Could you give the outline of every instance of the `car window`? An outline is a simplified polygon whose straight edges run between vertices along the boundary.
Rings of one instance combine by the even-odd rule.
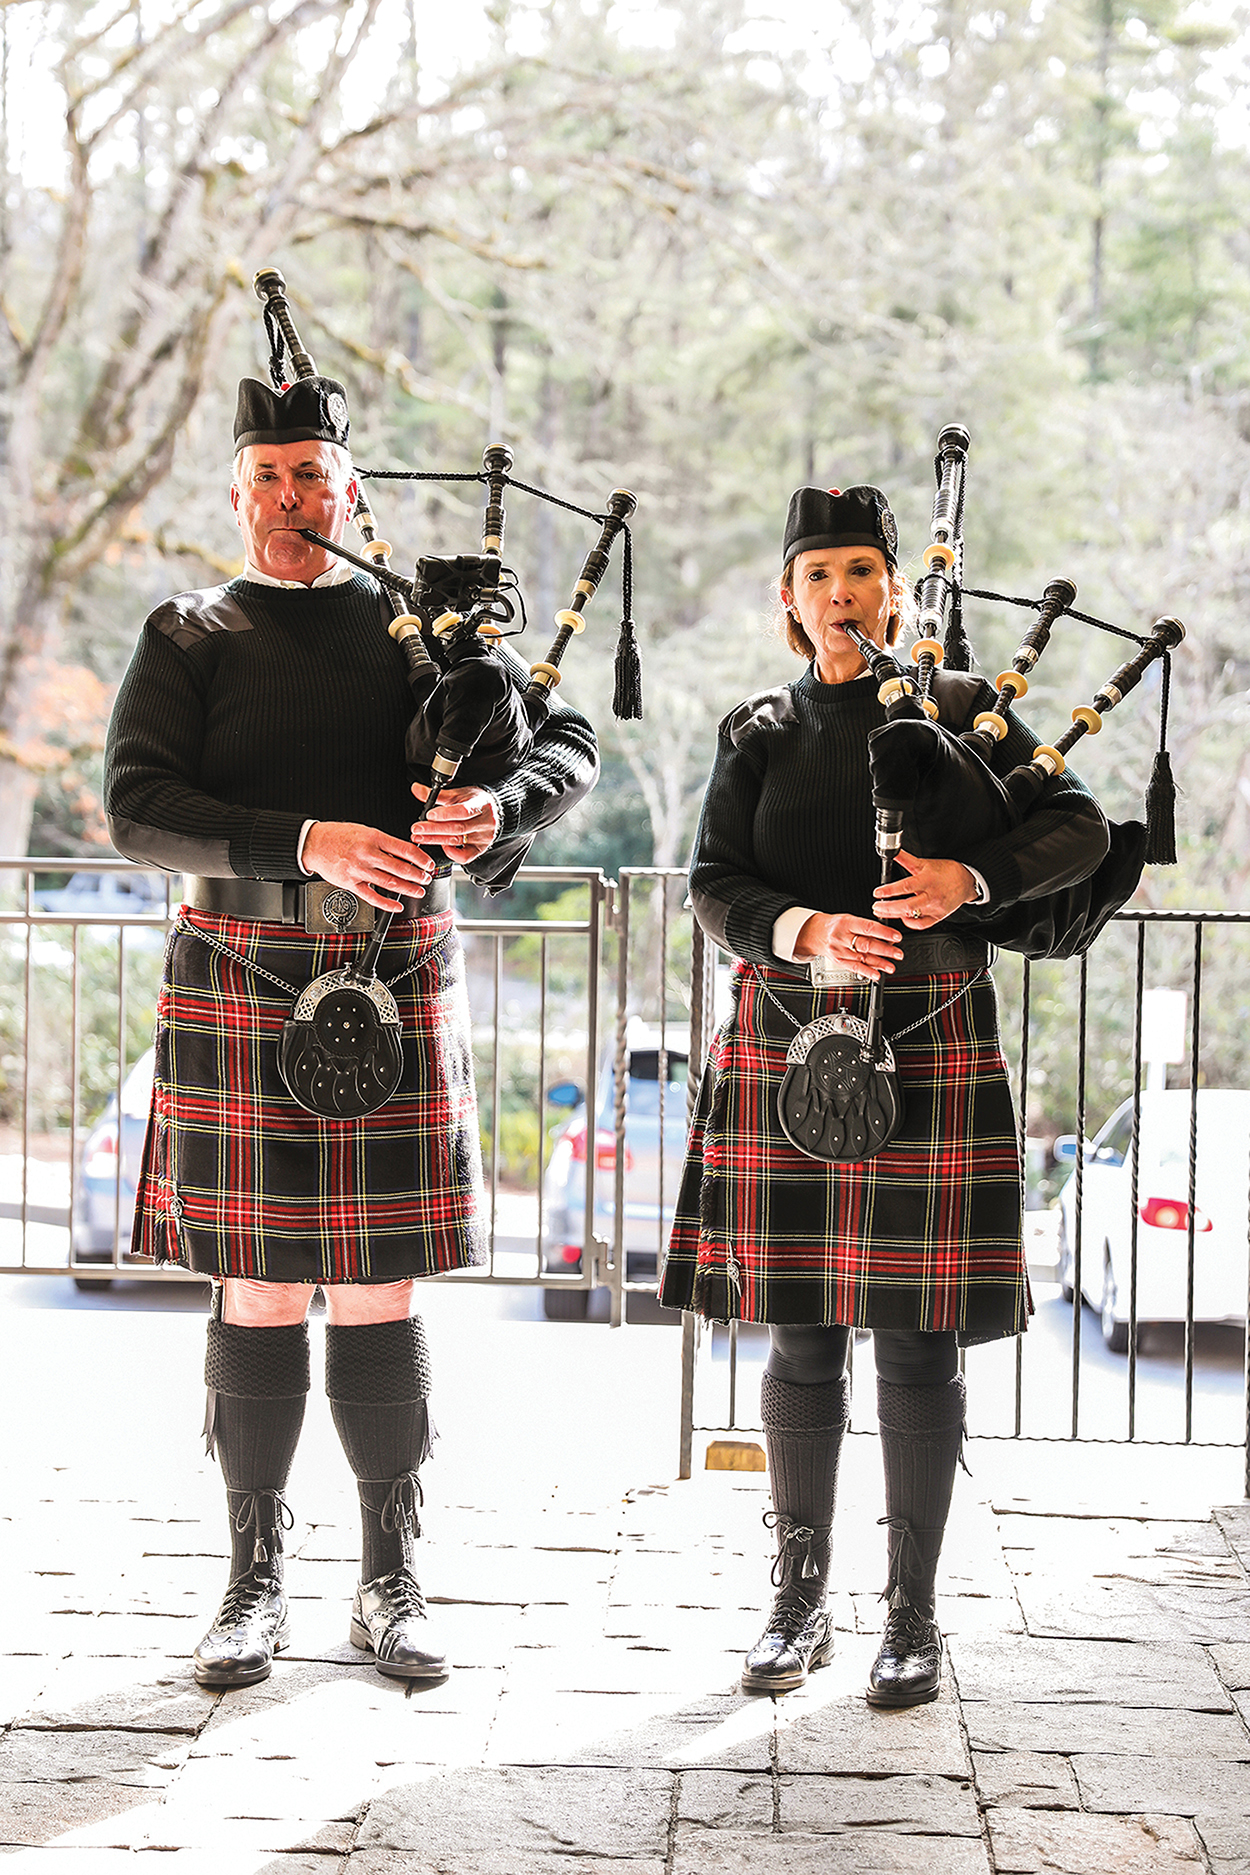
[[[660,1109],[659,1051],[655,1049],[634,1049],[628,1057],[628,1114],[631,1119],[658,1118]],[[664,1100],[666,1124],[677,1115],[685,1122],[688,1060],[686,1055],[667,1051],[668,1080]],[[608,1063],[601,1081],[600,1116],[611,1116],[614,1104],[614,1087],[612,1066]]]
[[[1096,1163],[1113,1166],[1122,1165],[1128,1156],[1131,1144],[1133,1121],[1133,1111],[1131,1105],[1106,1131],[1099,1141],[1093,1155]]]

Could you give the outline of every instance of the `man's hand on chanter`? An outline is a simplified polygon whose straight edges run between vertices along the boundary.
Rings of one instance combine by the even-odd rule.
[[[420,899],[436,868],[433,859],[417,846],[361,824],[320,821],[313,824],[306,837],[302,857],[305,870],[332,884],[347,888],[381,910],[402,911],[401,897]]]
[[[450,859],[463,865],[470,863],[488,849],[498,835],[500,825],[498,807],[494,797],[481,788],[466,786],[446,788],[427,817],[414,823],[411,829],[413,840],[429,840],[438,844]],[[419,801],[425,801],[430,791],[421,784],[413,784],[412,791]]]

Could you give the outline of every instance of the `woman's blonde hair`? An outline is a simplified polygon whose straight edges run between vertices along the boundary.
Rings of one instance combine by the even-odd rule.
[[[793,591],[793,572],[797,554],[785,565],[778,584],[775,619],[778,630],[794,653],[808,661],[816,657],[816,648],[807,636],[797,612],[787,605],[782,595],[786,590]],[[916,629],[917,610],[911,588],[904,576],[896,566],[890,566],[889,573],[892,609],[886,635],[886,645],[894,646],[903,625]]]

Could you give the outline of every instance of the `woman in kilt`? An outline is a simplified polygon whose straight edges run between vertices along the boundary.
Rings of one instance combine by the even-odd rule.
[[[663,1303],[717,1320],[767,1322],[771,1338],[760,1394],[778,1550],[772,1578],[778,1593],[742,1676],[748,1691],[789,1691],[832,1654],[832,1619],[824,1607],[839,1455],[849,1415],[848,1353],[854,1328],[873,1330],[888,1532],[887,1622],[866,1695],[875,1706],[910,1706],[938,1696],[943,1645],[935,1619],[935,1575],[963,1434],[965,1398],[959,1347],[1023,1332],[1031,1306],[1021,1244],[1021,1167],[985,946],[971,920],[948,922],[966,905],[1000,909],[1087,876],[1108,850],[1106,820],[1072,771],[1053,781],[1022,825],[955,860],[898,855],[905,877],[880,885],[866,737],[885,720],[875,681],[842,626],[847,621],[878,644],[893,644],[912,604],[898,567],[895,519],[879,489],[797,490],[788,509],[780,587],[788,644],[809,666],[795,682],[745,701],[722,722],[689,877],[695,913],[707,934],[735,956],[735,1011],[713,1040],[697,1104],[660,1291]],[[776,1104],[790,1043],[801,1026],[838,1008],[865,1015],[869,981],[878,981],[906,1109],[901,1129],[876,1156],[836,1165],[803,1154],[782,1131]],[[958,732],[994,699],[979,678],[937,670],[933,687],[942,723]],[[994,758],[999,773],[1031,758],[1036,739],[1016,722]]]
[[[153,1104],[138,1189],[132,1250],[213,1278],[206,1364],[208,1440],[226,1479],[232,1557],[227,1593],[193,1660],[200,1685],[226,1688],[263,1680],[289,1633],[281,1547],[291,1520],[284,1494],[310,1388],[307,1312],[317,1284],[326,1294],[326,1393],[359,1493],[363,1548],[349,1636],[389,1676],[420,1681],[446,1671],[415,1570],[421,1464],[429,1452],[429,1365],[413,1280],[484,1261],[483,1196],[463,962],[451,919],[450,860],[492,891],[508,886],[534,837],[585,793],[598,775],[594,733],[577,710],[555,707],[518,770],[490,788],[448,788],[427,820],[414,805],[403,752],[414,699],[374,581],[304,539],[304,528],[339,541],[356,502],[343,386],[315,376],[276,392],[250,378],[239,386],[232,499],[246,549],[245,573],[225,586],[171,598],[147,620],[112,716],[104,782],[114,845],[131,858],[188,875],[159,993]],[[361,959],[376,912],[395,913],[376,968],[399,1008],[403,1069],[391,1097],[361,1118],[326,1118],[295,1100],[279,1068],[279,1048],[297,993],[323,974]]]

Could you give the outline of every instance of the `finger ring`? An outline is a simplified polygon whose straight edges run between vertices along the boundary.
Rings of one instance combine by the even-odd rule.
[[[922,915],[921,908],[913,906],[909,908],[908,915],[913,920],[919,919]]]
[[[855,954],[858,950],[857,936],[853,936],[850,941],[849,949]]]

